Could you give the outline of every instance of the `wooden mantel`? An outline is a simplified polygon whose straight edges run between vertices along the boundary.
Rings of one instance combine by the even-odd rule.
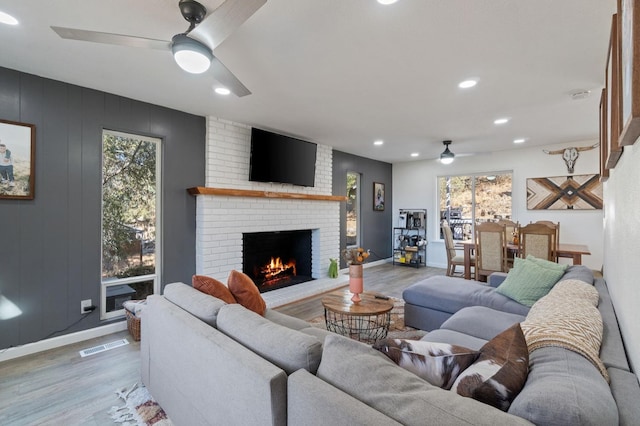
[[[242,197],[275,198],[312,200],[331,201],[338,201],[342,202],[347,200],[347,196],[320,195],[316,194],[291,193],[285,192],[264,191],[254,190],[232,189],[223,188],[201,187],[193,187],[186,190],[193,196],[202,195],[235,196]]]

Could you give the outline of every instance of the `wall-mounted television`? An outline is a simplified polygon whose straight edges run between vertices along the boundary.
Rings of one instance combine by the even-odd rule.
[[[251,151],[249,181],[285,183],[296,185],[314,187],[317,144],[255,128],[251,129]]]

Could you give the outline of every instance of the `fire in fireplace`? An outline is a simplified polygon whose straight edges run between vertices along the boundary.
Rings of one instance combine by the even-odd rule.
[[[251,277],[261,293],[312,280],[311,273],[311,230],[298,230],[296,231],[287,231],[248,233],[243,234],[243,272]]]
[[[280,280],[285,280],[296,276],[296,266],[295,259],[292,259],[285,263],[283,263],[280,257],[274,258],[272,256],[270,262],[258,269],[260,269],[258,273],[263,279],[263,283],[269,285]]]

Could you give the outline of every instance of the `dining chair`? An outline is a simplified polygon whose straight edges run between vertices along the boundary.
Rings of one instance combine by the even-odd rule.
[[[453,238],[452,230],[445,220],[441,225],[443,233],[447,255],[447,261],[448,263],[446,276],[456,276],[456,267],[461,265],[464,269],[464,256],[459,254],[456,249]],[[471,261],[471,265],[475,267],[475,260],[473,257],[469,260]],[[460,277],[462,274],[460,272]]]
[[[519,222],[515,222],[511,220],[507,219],[499,219],[496,223],[506,226],[505,227],[507,238],[507,242],[511,242],[513,241],[513,237],[518,234],[518,228],[520,227]]]
[[[476,280],[481,281],[485,281],[487,276],[494,272],[507,272],[507,241],[506,226],[496,223],[486,222],[477,224],[475,228],[476,256]]]
[[[507,219],[498,219],[497,223],[505,226],[507,242],[513,244],[518,244],[519,233],[519,229],[520,225],[519,222],[515,222],[511,220]],[[511,250],[507,247],[507,269],[513,267],[514,260],[513,259],[517,250]]]
[[[556,229],[545,224],[537,223],[532,223],[520,228],[519,239],[519,257],[525,258],[529,255],[554,262],[556,262],[557,255],[556,238]]]
[[[556,223],[555,223],[551,221],[543,220],[541,221],[537,221],[533,223],[539,224],[543,224],[550,227],[555,230],[555,239],[553,243],[554,249],[555,254],[556,252],[556,257],[555,261],[557,262],[557,253],[559,245],[560,237],[559,238],[560,228],[560,222]]]

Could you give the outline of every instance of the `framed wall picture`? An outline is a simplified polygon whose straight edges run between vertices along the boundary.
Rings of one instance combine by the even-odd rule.
[[[0,199],[34,199],[35,151],[35,126],[31,124],[0,120]]]
[[[536,178],[527,178],[527,209],[532,210],[590,210],[603,208],[603,186],[599,175],[595,174],[587,175],[560,176]]]
[[[640,135],[640,0],[618,0],[617,5],[618,27],[617,36],[620,55],[620,68],[619,72],[620,88],[620,120],[621,124],[620,145],[633,145]]]
[[[613,14],[609,47],[607,58],[605,79],[607,98],[607,127],[608,153],[606,165],[608,169],[613,169],[617,163],[622,154],[623,148],[619,143],[620,129],[620,120],[619,111],[620,107],[619,86],[619,51],[618,47],[617,14]]]
[[[384,211],[385,205],[385,184],[381,183],[374,182],[373,187],[373,209],[376,211]]]
[[[607,123],[607,95],[606,88],[602,88],[599,107],[599,123],[600,133],[599,137],[600,145],[600,181],[603,182],[609,179],[609,170],[607,167],[606,163],[608,155]]]

